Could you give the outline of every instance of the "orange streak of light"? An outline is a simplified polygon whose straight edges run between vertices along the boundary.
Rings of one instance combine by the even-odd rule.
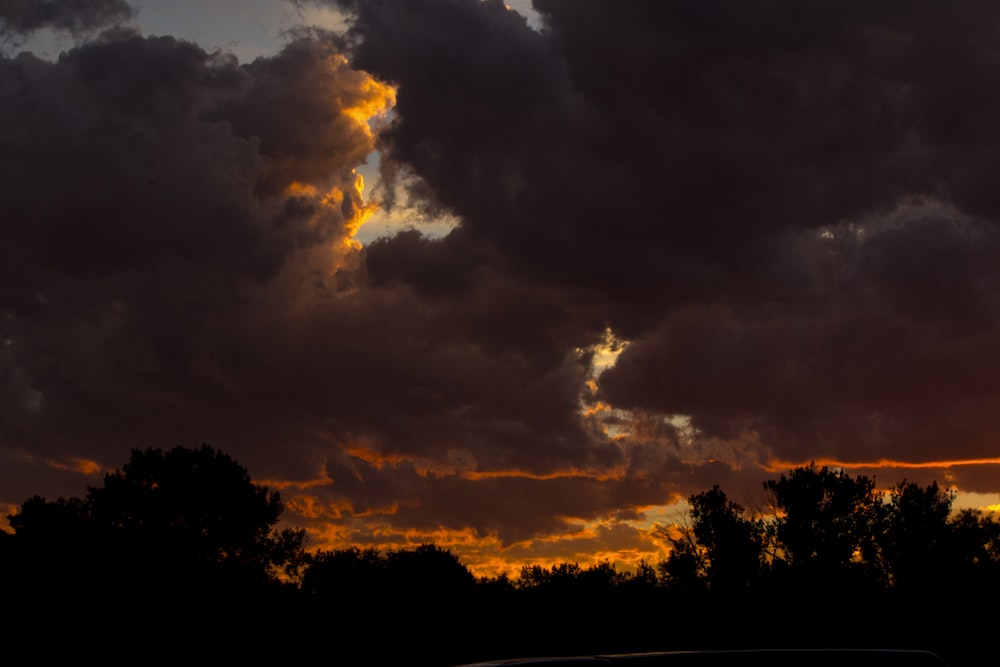
[[[400,454],[384,454],[359,446],[346,447],[345,452],[350,456],[368,463],[381,470],[385,465],[397,465],[407,462],[412,462],[413,458]]]
[[[494,543],[494,539],[481,537],[473,528],[452,529],[440,528],[433,530],[411,529],[401,529],[397,534],[401,539],[400,546],[411,547],[426,543],[433,543],[443,548],[479,546],[485,543]]]
[[[47,459],[46,464],[55,469],[77,472],[86,475],[96,475],[104,470],[99,464],[91,460],[77,457],[69,458],[69,463],[64,463]]]
[[[918,462],[909,462],[886,459],[863,462],[851,462],[832,459],[817,459],[806,462],[795,462],[784,460],[775,460],[762,467],[768,472],[783,472],[793,468],[807,466],[811,463],[821,466],[848,468],[884,468],[925,469],[948,468],[971,465],[995,465],[1000,464],[1000,457]]]
[[[325,473],[321,477],[310,480],[276,480],[272,479],[252,480],[256,484],[278,490],[283,490],[291,488],[303,489],[307,489],[326,486],[332,484],[334,480]]]
[[[462,472],[462,477],[471,481],[487,479],[520,478],[543,481],[570,478],[589,479],[597,481],[619,481],[624,479],[624,474],[620,471],[599,472],[576,469],[560,470],[547,473],[533,473],[519,470],[485,471],[481,472],[475,471]]]
[[[365,518],[376,516],[390,516],[399,513],[400,503],[394,502],[386,506],[369,508],[362,510],[352,510],[352,514],[354,517]]]
[[[399,453],[385,454],[371,450],[363,446],[356,445],[344,448],[345,453],[354,458],[363,461],[380,470],[387,466],[396,468],[402,464],[409,464],[417,474],[423,477],[446,477],[458,475],[460,470],[456,465],[441,461],[432,460]]]
[[[297,517],[309,520],[324,519],[339,519],[342,515],[341,508],[334,505],[322,503],[312,496],[301,495],[297,496],[293,496],[283,502],[286,510]]]

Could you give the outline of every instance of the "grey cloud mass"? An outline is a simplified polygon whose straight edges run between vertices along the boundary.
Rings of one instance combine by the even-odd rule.
[[[466,221],[453,236],[521,276],[558,289],[588,317],[597,305],[612,330],[634,343],[599,381],[602,397],[617,407],[689,415],[703,436],[733,438],[755,433],[769,449],[791,461],[813,456],[934,460],[945,441],[955,457],[989,452],[988,408],[998,399],[989,350],[996,332],[996,215],[987,173],[998,148],[995,127],[985,119],[997,110],[994,10],[980,3],[814,3],[666,2],[579,3],[545,0],[535,3],[545,22],[540,34],[527,31],[498,3],[359,3],[357,62],[398,86],[398,123],[383,135],[387,153],[412,166],[442,203]],[[419,288],[430,274],[400,238],[370,253],[376,273],[409,271],[409,282]],[[461,34],[443,43],[440,30],[461,23]],[[423,254],[435,267],[446,241]],[[405,263],[383,261],[395,242]]]
[[[355,539],[466,530],[508,548],[605,519],[609,542],[631,536],[650,511],[718,483],[748,498],[779,464],[826,460],[862,466],[936,464],[1000,457],[992,436],[999,407],[1000,202],[994,182],[1000,160],[1000,7],[972,0],[922,2],[669,0],[663,2],[535,0],[540,29],[496,0],[346,0],[322,3],[349,13],[347,33],[298,30],[280,53],[248,63],[169,37],[148,37],[120,28],[89,39],[51,63],[28,53],[0,60],[0,178],[5,192],[0,235],[0,502],[13,506],[32,494],[75,494],[73,467],[118,465],[132,447],[212,444],[230,452],[259,478],[280,482],[304,521],[340,526]],[[442,239],[405,229],[360,248],[351,238],[367,209],[354,172],[378,149],[386,194],[399,185],[424,212],[453,215],[459,225]],[[984,467],[965,465],[946,473],[972,490],[1000,493]],[[10,2],[0,4],[0,19],[33,29]],[[363,122],[389,101],[387,85],[395,89],[395,108],[381,121]],[[601,360],[609,339],[623,344],[615,364]],[[106,16],[128,18],[108,2]]]
[[[30,33],[43,28],[50,28],[69,32],[75,34],[109,26],[130,18],[135,14],[131,5],[123,0],[0,0],[0,38],[6,33]]]

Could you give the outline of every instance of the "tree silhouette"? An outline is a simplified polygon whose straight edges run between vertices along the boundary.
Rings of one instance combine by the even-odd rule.
[[[843,471],[833,472],[825,466],[819,469],[811,465],[792,470],[788,475],[782,474],[779,479],[765,482],[764,487],[771,495],[771,502],[775,516],[769,527],[769,535],[774,542],[775,566],[783,566],[801,578],[806,577],[816,580],[857,580],[872,576],[869,565],[877,560],[877,535],[883,520],[883,506],[873,480],[865,476],[852,477]]]
[[[671,549],[666,559],[659,564],[659,569],[663,580],[667,587],[675,591],[691,593],[707,588],[707,565],[704,548],[697,544],[692,528],[682,527],[678,536],[672,535],[667,527],[660,527],[657,531],[671,543]]]
[[[936,482],[924,487],[904,480],[889,492],[883,526],[877,537],[885,583],[900,588],[926,587],[944,580],[947,572],[959,564],[953,557],[950,520],[955,493],[941,489]]]
[[[302,591],[311,596],[331,598],[348,605],[360,605],[377,598],[385,587],[386,567],[385,557],[375,548],[363,549],[356,547],[334,550],[321,550],[308,557],[308,565],[302,578],[301,587]]]
[[[716,591],[744,591],[761,575],[764,555],[764,530],[761,521],[748,517],[745,508],[729,499],[719,486],[715,485],[712,489],[689,497],[689,502],[692,524],[676,528],[676,532],[665,526],[658,527],[659,534],[671,544],[671,551],[661,567],[667,585],[674,589],[691,592],[707,586]]]
[[[105,532],[104,537],[132,562],[155,561],[185,577],[197,576],[215,583],[224,582],[240,587],[263,585],[295,565],[303,535],[294,531],[273,531],[283,509],[279,494],[252,483],[248,471],[226,454],[204,445],[197,449],[175,448],[167,452],[152,449],[133,450],[130,460],[120,469],[105,476],[103,487],[88,489],[87,502],[94,522]]]
[[[672,545],[667,558],[659,564],[663,584],[672,591],[690,593],[708,590],[718,593],[781,588],[787,592],[811,590],[812,586],[838,584],[842,590],[885,590],[940,595],[956,586],[970,588],[1000,582],[1000,522],[978,510],[951,511],[955,494],[933,483],[925,487],[905,480],[887,492],[877,491],[873,479],[810,465],[797,468],[763,484],[770,497],[770,516],[753,516],[726,496],[719,486],[689,497],[691,525],[658,527],[659,535]],[[547,572],[524,572],[524,580],[539,579]]]
[[[762,531],[758,523],[746,517],[744,508],[728,499],[725,493],[716,485],[711,490],[690,497],[691,512],[694,522],[693,532],[696,539],[704,547],[707,562],[706,573],[710,586],[720,590],[732,591],[746,589],[760,573],[763,550],[763,540]]]
[[[949,558],[955,563],[953,584],[958,588],[981,595],[997,592],[1000,587],[1000,522],[980,511],[966,508],[953,517],[950,523],[949,540]]]
[[[212,590],[232,592],[252,590],[278,582],[280,577],[292,576],[301,560],[304,532],[274,529],[283,508],[278,494],[253,483],[246,469],[225,454],[205,445],[197,449],[178,447],[166,452],[158,449],[133,450],[127,464],[105,476],[102,487],[89,487],[86,497],[48,501],[36,496],[24,502],[19,512],[9,517],[14,533],[11,542],[16,555],[36,587],[54,580],[75,590],[88,586],[108,594],[131,596],[197,594],[204,595]]]
[[[8,540],[8,558],[12,567],[11,571],[19,573],[12,582],[15,594],[21,592],[44,597],[59,595],[78,595],[87,593],[93,586],[93,573],[103,568],[104,564],[86,503],[78,498],[63,498],[50,502],[37,495],[25,500],[18,513],[8,517],[13,533]]]
[[[470,595],[475,585],[475,578],[454,553],[433,544],[422,544],[415,548],[389,551],[386,556],[386,570],[388,579],[394,589],[407,599],[413,601],[423,601],[432,600],[458,602]]]

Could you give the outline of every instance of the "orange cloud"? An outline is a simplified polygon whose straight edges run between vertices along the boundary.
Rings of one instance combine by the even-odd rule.
[[[597,472],[573,468],[565,470],[546,473],[534,473],[518,470],[490,471],[470,471],[462,473],[463,478],[473,481],[487,479],[510,478],[522,478],[542,481],[569,478],[575,478],[592,479],[598,481],[618,481],[624,479],[624,473],[620,471],[613,471]]]
[[[407,462],[412,462],[414,458],[398,454],[383,454],[364,447],[359,445],[345,447],[345,452],[352,457],[363,461],[370,464],[378,469],[382,469],[385,466],[397,466],[402,463]]]
[[[362,461],[380,470],[387,467],[395,468],[408,463],[420,477],[447,477],[459,474],[459,467],[445,456],[445,460],[434,460],[397,453],[385,454],[366,447],[362,445],[355,445],[344,448],[345,453],[354,458]]]
[[[283,490],[291,488],[300,489],[306,489],[327,486],[334,482],[325,471],[320,477],[310,480],[277,480],[269,479],[253,480],[255,484],[268,487],[277,490]]]
[[[343,116],[351,119],[366,136],[373,138],[371,123],[374,119],[385,118],[396,103],[396,88],[383,83],[371,77],[366,75],[364,80],[360,83],[357,89],[352,90],[349,99],[345,97],[337,100]],[[345,57],[338,55],[335,59],[334,67],[349,67]]]
[[[317,520],[322,519],[329,520],[340,519],[349,508],[348,506],[340,506],[330,503],[323,503],[313,496],[305,495],[296,495],[284,500],[285,510],[299,518],[309,520]]]
[[[15,505],[6,505],[6,506],[0,515],[0,530],[10,530],[11,528],[8,516],[18,513],[19,507]]]
[[[50,460],[44,461],[48,466],[56,469],[76,472],[88,476],[92,476],[97,475],[104,471],[104,467],[92,460],[78,457],[74,457],[69,459],[66,463]]]
[[[762,468],[768,472],[784,472],[797,467],[807,466],[811,463],[820,466],[849,469],[864,468],[934,469],[946,469],[958,466],[979,465],[991,465],[1000,464],[1000,457],[918,462],[909,462],[884,459],[866,462],[849,462],[832,459],[816,459],[809,461],[797,462],[774,460]]]

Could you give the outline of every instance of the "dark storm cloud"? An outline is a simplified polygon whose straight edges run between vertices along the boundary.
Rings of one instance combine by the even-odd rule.
[[[754,277],[761,240],[788,227],[816,227],[894,204],[904,194],[940,194],[981,210],[990,204],[980,170],[965,161],[987,162],[997,133],[980,108],[997,103],[991,27],[982,4],[941,4],[937,11],[896,3],[771,3],[767,9],[734,2],[537,3],[546,25],[539,35],[500,3],[426,1],[357,3],[357,64],[399,87],[397,124],[383,135],[389,155],[411,166],[428,183],[438,202],[463,216],[462,232],[501,250],[505,259],[535,277],[603,290],[618,298],[674,302],[716,298],[732,289],[732,280]],[[944,30],[963,35],[959,48],[939,50]],[[982,129],[970,143],[967,116]]]
[[[243,68],[253,81],[252,91],[219,114],[221,118],[232,123],[235,134],[259,138],[259,151],[267,158],[268,175],[258,187],[266,190],[283,188],[291,182],[335,181],[345,178],[345,173],[365,161],[370,151],[367,127],[341,112],[367,104],[371,93],[367,75],[348,66],[339,39],[328,33],[304,30],[299,32],[300,38],[292,42],[279,54],[270,58],[259,58]]]
[[[317,276],[326,273],[360,203],[352,171],[372,145],[362,123],[343,119],[353,104],[377,97],[322,34],[304,34],[276,57],[240,67],[233,58],[166,37],[148,38],[117,31],[65,53],[54,63],[26,54],[0,61],[0,176],[6,191],[0,259],[4,394],[2,421],[6,432],[32,435],[4,440],[7,447],[31,449],[43,459],[76,454],[114,465],[133,446],[197,441],[230,432],[225,423],[243,419],[237,404],[266,383],[268,362],[254,334],[268,312],[286,312],[319,289]],[[306,166],[308,187],[286,194],[284,188],[303,175],[285,165],[297,150]],[[289,425],[254,428],[278,441]],[[272,106],[290,111],[285,117],[256,109]],[[319,100],[307,105],[305,91]]]
[[[619,464],[622,454],[595,426],[579,419],[579,395],[589,371],[576,347],[590,342],[590,329],[561,307],[561,291],[535,289],[492,269],[477,269],[474,278],[430,301],[399,279],[357,265],[356,251],[345,242],[361,206],[352,171],[372,149],[372,138],[356,111],[384,101],[385,91],[345,61],[334,37],[307,31],[276,56],[240,66],[233,59],[172,39],[113,33],[72,50],[53,63],[26,54],[4,61],[1,175],[9,189],[2,255],[3,360],[5,446],[13,452],[33,452],[43,463],[83,456],[107,467],[125,460],[129,447],[209,442],[229,450],[263,479],[309,479],[343,448],[365,447],[375,456],[431,461],[445,470],[520,470],[541,475],[568,468],[600,471]],[[385,242],[387,264],[400,271],[393,255],[403,244]]]
[[[716,305],[674,310],[657,330],[636,340],[600,379],[604,397],[615,405],[691,415],[704,436],[731,438],[754,432],[784,460],[795,461],[810,456],[855,461],[890,459],[930,461],[951,458],[975,458],[992,452],[991,406],[1000,398],[996,361],[990,352],[1000,341],[996,324],[998,235],[992,224],[944,210],[904,206],[893,214],[867,225],[849,226],[789,242],[788,251],[812,257],[812,273],[800,276],[800,299],[792,304],[768,304],[755,309]]]
[[[385,155],[410,167],[434,194],[434,203],[460,215],[462,226],[441,243],[392,238],[370,251],[367,266],[374,279],[407,283],[430,294],[448,277],[474,281],[476,262],[496,267],[534,285],[562,288],[562,306],[598,335],[600,316],[619,335],[633,341],[614,369],[600,378],[601,396],[616,407],[691,416],[699,437],[712,442],[753,440],[788,461],[823,455],[850,460],[941,456],[970,457],[989,450],[990,412],[1000,397],[989,352],[997,337],[997,201],[989,184],[1000,149],[994,117],[1000,110],[996,9],[984,3],[741,2],[535,2],[544,24],[537,33],[499,2],[425,1],[419,2],[357,2],[353,32],[357,64],[398,87],[397,120],[383,136]]]
[[[511,468],[541,474],[572,467],[600,470],[618,463],[621,454],[595,428],[579,419],[579,392],[588,372],[576,352],[558,347],[545,339],[562,340],[570,334],[559,328],[565,323],[547,314],[548,296],[486,281],[486,285],[451,301],[430,303],[405,290],[367,289],[348,297],[336,298],[297,321],[287,318],[275,319],[264,337],[281,366],[273,371],[280,386],[296,386],[295,405],[310,415],[324,415],[339,427],[331,432],[343,446],[363,446],[380,456],[402,456],[434,461],[446,469],[501,470]]]
[[[133,8],[124,0],[0,0],[0,37],[6,32],[29,33],[44,28],[50,28],[67,31],[75,34],[114,24],[132,17],[134,13]]]
[[[6,195],[0,249],[0,434],[9,472],[82,458],[119,465],[133,446],[212,443],[231,452],[259,478],[298,482],[354,529],[373,516],[403,532],[466,529],[510,543],[546,534],[567,535],[589,519],[639,518],[643,510],[721,484],[738,500],[754,497],[773,460],[928,461],[989,456],[1000,387],[997,363],[1000,200],[992,183],[1000,160],[999,10],[974,0],[927,2],[673,0],[668,2],[539,0],[541,31],[493,0],[361,0],[335,3],[354,14],[346,36],[303,31],[279,54],[244,65],[177,40],[110,32],[48,63],[28,54],[0,61],[0,172]],[[439,240],[406,230],[358,250],[349,238],[365,212],[353,171],[377,145],[384,175],[396,177],[424,211],[453,213],[459,227]],[[617,338],[629,341],[614,367],[601,374],[599,345]],[[390,101],[395,86],[396,108],[384,127],[369,128],[363,118]]]
[[[384,135],[390,156],[409,164],[429,183],[438,201],[464,217],[463,231],[495,246],[531,276],[656,298],[697,298],[701,289],[721,289],[718,263],[732,271],[747,240],[776,227],[829,222],[870,205],[891,203],[908,179],[907,169],[892,169],[884,159],[904,141],[910,128],[894,111],[910,101],[864,68],[827,29],[814,26],[818,43],[788,35],[796,26],[759,18],[748,28],[763,34],[750,39],[738,31],[742,4],[712,3],[725,20],[720,24],[687,3],[542,4],[546,27],[540,35],[498,2],[420,2],[412,3],[359,3],[355,32],[364,38],[355,51],[358,65],[399,86],[398,123]],[[615,229],[626,229],[643,244],[611,241]],[[681,291],[670,283],[689,282]]]

